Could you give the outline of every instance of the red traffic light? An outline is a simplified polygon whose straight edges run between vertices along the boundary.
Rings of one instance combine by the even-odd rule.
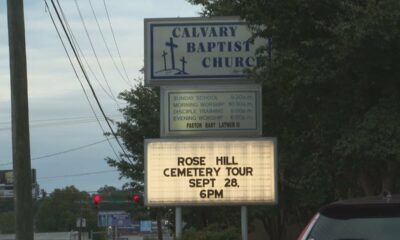
[[[101,200],[101,196],[99,194],[95,194],[94,196],[93,194],[93,202],[96,206],[97,205],[99,204]]]
[[[140,195],[138,194],[134,194],[132,198],[133,201],[137,203],[141,202],[140,201]]]

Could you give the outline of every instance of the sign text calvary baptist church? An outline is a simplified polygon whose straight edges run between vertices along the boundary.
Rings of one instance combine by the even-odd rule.
[[[195,80],[212,80],[243,79],[245,76],[244,70],[255,67],[261,63],[261,57],[256,57],[256,49],[262,46],[266,46],[269,44],[263,39],[253,39],[252,35],[245,22],[235,18],[174,18],[172,19],[145,19],[145,61],[146,65],[145,74],[145,79],[147,84],[160,83],[190,79]]]

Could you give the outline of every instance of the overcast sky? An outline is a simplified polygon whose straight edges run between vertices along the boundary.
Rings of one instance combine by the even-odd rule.
[[[117,171],[107,165],[104,159],[115,155],[93,114],[79,82],[71,66],[43,1],[39,0],[25,0],[24,4],[27,54],[30,121],[31,125],[30,132],[32,167],[37,170],[37,179],[40,187],[50,192],[57,188],[73,185],[81,190],[94,191],[105,185],[120,187],[128,180],[119,180]],[[122,120],[118,109],[124,106],[123,102],[118,103],[112,98],[136,83],[141,76],[139,71],[143,66],[143,22],[144,18],[181,17],[197,17],[201,9],[188,3],[184,0],[105,0],[110,19],[109,23],[103,0],[59,0],[62,9],[89,67],[85,63],[88,74],[106,114],[113,120]],[[12,169],[11,117],[8,36],[6,0],[0,0],[0,170]],[[100,114],[82,74],[78,73],[98,116]],[[119,56],[110,27],[110,21],[121,56]],[[112,139],[112,144],[116,151],[121,151]],[[108,131],[104,121],[100,121],[104,129]],[[56,19],[56,15],[51,7],[51,12]],[[87,36],[84,25],[86,27],[90,40]],[[103,35],[99,32],[98,23]],[[52,2],[47,0],[50,7]],[[125,67],[128,79],[123,68]],[[93,52],[90,41],[95,51]],[[79,16],[79,10],[83,19]],[[94,15],[90,3],[92,4]]]

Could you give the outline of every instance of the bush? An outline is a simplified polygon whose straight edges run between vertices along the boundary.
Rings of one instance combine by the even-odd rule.
[[[185,231],[184,232],[179,240],[237,240],[241,239],[240,231],[236,228],[235,227],[231,227],[223,229],[222,230],[220,226],[213,225],[201,230],[196,230],[192,228]]]

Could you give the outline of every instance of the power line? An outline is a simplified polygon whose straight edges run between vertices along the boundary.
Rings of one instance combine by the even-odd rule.
[[[107,141],[107,139],[106,139],[104,140],[103,140],[87,144],[76,147],[61,151],[49,154],[44,155],[37,157],[33,157],[31,160],[33,161],[46,158],[53,157],[59,155],[68,153],[76,151],[93,146]],[[12,161],[8,161],[10,162],[1,163],[0,166],[12,165]]]
[[[132,87],[130,83],[128,81],[122,74],[114,59],[114,58],[111,53],[110,49],[105,39],[104,35],[102,31],[99,23],[95,12],[92,4],[91,0],[89,0],[89,2],[92,12],[93,15],[99,31],[104,44],[111,59],[115,68],[123,80],[127,83],[129,87]]]
[[[87,120],[94,119],[93,117],[89,116],[75,116],[71,117],[66,117],[58,118],[40,119],[30,119],[30,123],[43,122],[48,122],[65,121],[83,120]],[[0,124],[8,125],[12,123],[9,121],[2,121],[4,122],[0,122]],[[116,117],[120,115],[118,115],[111,115],[107,117]]]
[[[91,118],[86,118],[88,119],[83,119],[67,120],[69,119],[55,121],[47,120],[43,120],[40,122],[30,122],[30,128],[39,128],[58,127],[63,127],[71,125],[75,125],[86,124],[92,123],[97,121],[98,120],[97,119]],[[11,126],[6,126],[8,127],[0,127],[0,131],[6,131],[11,129]],[[98,121],[104,121],[106,120],[102,118],[101,117]]]
[[[103,3],[106,13],[109,25],[113,38],[115,46],[117,50],[118,55],[122,66],[125,74],[128,80],[129,80],[129,77],[126,70],[125,65],[122,59],[118,45],[116,39],[113,28],[111,22],[107,6],[105,0],[103,0]]]
[[[84,76],[88,84],[94,98],[98,106],[100,111],[105,119],[108,126],[111,132],[111,133],[115,138],[122,151],[129,161],[130,161],[132,165],[133,163],[130,159],[128,154],[126,152],[113,129],[108,119],[107,118],[105,113],[96,94],[94,89],[83,67],[81,62],[77,56],[77,54],[76,50],[72,44],[71,40],[68,34],[62,21],[59,13],[54,3],[54,0],[51,0],[54,9],[56,13],[64,32],[75,56],[81,69]]]
[[[105,131],[104,128],[103,128],[88,96],[81,80],[78,74],[72,61],[59,31],[46,1],[47,0],[44,0],[50,16],[57,33],[60,40],[66,53],[70,63],[77,78],[80,84],[85,96],[94,115],[104,135]],[[79,64],[79,65],[92,92],[101,111],[105,121],[107,122],[107,124],[111,130],[117,142],[121,148],[122,148],[120,143],[117,137],[108,121],[108,119],[101,107],[93,88],[90,83],[90,82],[82,65],[78,57],[77,60]],[[76,52],[71,42],[69,38],[62,21],[60,17],[56,7],[54,4],[53,0],[51,0],[53,6],[55,10],[69,42],[75,55],[76,58],[77,56]],[[115,150],[113,146],[109,140],[107,136],[106,138],[110,147],[115,155],[117,159],[119,159],[118,155]],[[124,149],[121,150],[124,152]]]
[[[89,172],[83,173],[71,174],[56,176],[44,177],[36,178],[39,180],[53,179],[62,178],[75,177],[84,176],[100,174],[116,172],[119,170],[102,170],[104,171]]]
[[[107,139],[103,140],[88,144],[73,148],[59,152],[45,155],[38,157],[32,158],[32,160],[37,160],[51,157],[67,153],[76,151],[93,146],[107,141]]]
[[[80,47],[79,43],[76,39],[70,26],[67,18],[65,15],[61,5],[58,0],[57,0],[57,4],[60,10],[61,15],[63,19],[69,34],[71,36],[72,42],[72,43],[77,50],[78,50],[77,53],[79,59],[82,58],[86,65],[89,71],[92,75],[103,91],[108,97],[114,101],[115,101],[115,97],[109,93],[108,92],[100,81],[88,62],[83,52]]]
[[[80,19],[82,23],[87,37],[93,53],[94,55],[99,68],[105,82],[114,100],[117,104],[118,106],[118,102],[112,91],[108,81],[106,77],[95,50],[90,36],[88,31],[82,14],[78,3],[77,0],[74,0],[76,7],[80,17]]]

